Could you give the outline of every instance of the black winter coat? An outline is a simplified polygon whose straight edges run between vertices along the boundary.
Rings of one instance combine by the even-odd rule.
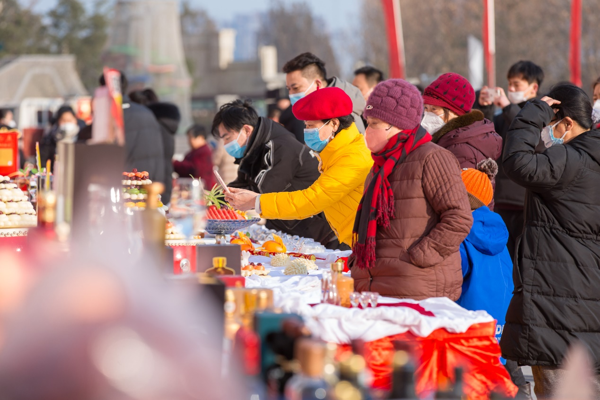
[[[266,118],[260,117],[257,125],[254,130],[243,158],[235,160],[239,166],[237,179],[229,184],[230,187],[247,189],[259,193],[291,192],[308,188],[318,179],[319,175],[317,159],[312,157],[308,147],[298,142],[294,136],[282,126]],[[334,233],[322,214],[305,220],[269,220],[266,225],[270,229],[275,229],[293,235],[311,238],[323,244],[335,239]]]
[[[497,208],[502,208],[521,209],[524,207],[525,195],[525,188],[512,181],[505,172],[505,168],[503,164],[503,154],[497,161],[499,169],[495,181],[496,185],[494,195],[494,202]],[[494,124],[496,131],[506,144],[506,138],[511,124],[521,110],[525,103],[517,105],[513,103],[504,108],[501,113],[494,118]]]
[[[159,124],[151,111],[145,106],[131,102],[126,98],[123,106],[123,110],[125,131],[126,153],[126,170],[130,171],[135,168],[141,171],[147,171],[151,180],[162,183],[166,182],[164,162],[164,155],[161,130]]]
[[[175,104],[161,102],[147,105],[154,115],[160,126],[162,141],[163,145],[164,159],[165,189],[161,197],[163,203],[167,205],[170,201],[172,189],[172,180],[173,168],[172,161],[175,149],[175,137],[181,120],[181,116],[178,108]]]
[[[523,365],[557,366],[561,364],[569,345],[577,341],[583,341],[591,350],[596,369],[600,370],[600,131],[595,130],[582,134],[566,144],[553,146],[542,153],[535,153],[542,128],[549,124],[554,115],[553,111],[545,102],[535,100],[525,105],[512,124],[506,139],[504,151],[504,169],[509,178],[526,188],[524,232],[518,244],[513,276],[515,291],[508,310],[501,342],[502,356]]]

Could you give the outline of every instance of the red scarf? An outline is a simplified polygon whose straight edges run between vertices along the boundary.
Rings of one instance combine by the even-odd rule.
[[[386,146],[381,152],[371,154],[375,164],[372,169],[372,179],[363,196],[359,205],[353,231],[353,255],[356,259],[356,264],[361,269],[374,267],[376,258],[375,251],[375,243],[378,225],[385,229],[389,227],[390,221],[395,216],[394,197],[393,191],[387,177],[392,173],[396,166],[402,163],[410,153],[420,146],[432,140],[431,136],[419,125],[412,130],[406,130],[391,138]]]

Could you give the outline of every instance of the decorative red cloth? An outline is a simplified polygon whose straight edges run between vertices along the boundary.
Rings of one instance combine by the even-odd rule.
[[[499,360],[500,350],[498,343],[494,336],[495,330],[495,322],[474,324],[466,333],[451,333],[443,329],[438,329],[427,337],[418,337],[409,332],[384,338],[365,344],[365,359],[373,375],[373,387],[377,389],[389,390],[391,386],[392,362],[394,354],[394,342],[410,342],[419,364],[416,374],[416,390],[419,397],[424,397],[436,390],[439,376],[454,378],[454,368],[461,367],[464,372],[464,391],[470,400],[487,400],[493,391],[508,397],[514,397],[519,389],[512,383],[508,373]],[[339,346],[338,354],[350,351],[350,345]]]
[[[326,87],[328,88],[319,89],[298,100],[292,107],[292,112],[297,119],[303,121],[316,121],[320,120],[324,121],[329,119],[343,117],[352,114],[353,104],[351,99],[342,89],[335,87]]]

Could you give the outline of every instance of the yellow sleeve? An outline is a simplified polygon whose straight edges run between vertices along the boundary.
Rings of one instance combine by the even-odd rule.
[[[299,191],[262,194],[260,198],[261,216],[267,219],[305,219],[320,213],[334,204],[350,193],[358,186],[363,184],[372,166],[367,160],[359,161],[362,157],[349,154],[340,159],[330,168],[321,175],[309,188]]]

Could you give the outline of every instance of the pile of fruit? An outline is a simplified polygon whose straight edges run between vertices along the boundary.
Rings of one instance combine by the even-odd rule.
[[[125,206],[131,208],[144,209],[146,206],[146,202],[148,195],[148,191],[141,186],[153,184],[149,177],[149,173],[146,171],[139,172],[136,168],[131,172],[123,172],[122,177],[122,196],[125,201]],[[162,203],[159,201],[159,207],[162,207]]]
[[[243,220],[247,219],[245,213],[234,209],[222,199],[224,198],[222,190],[216,184],[212,189],[205,194],[205,198],[207,206],[207,218],[210,220]]]

